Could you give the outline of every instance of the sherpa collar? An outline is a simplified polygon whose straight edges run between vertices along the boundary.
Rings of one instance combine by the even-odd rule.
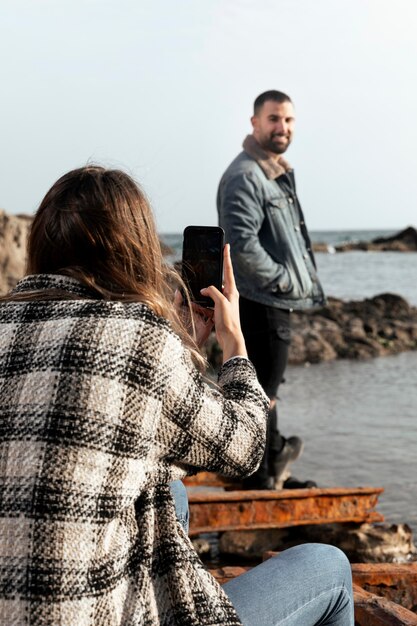
[[[268,155],[266,151],[264,151],[253,135],[248,135],[243,142],[243,148],[247,154],[255,160],[261,168],[269,180],[275,179],[292,169],[289,163],[288,163],[281,155],[277,161]]]

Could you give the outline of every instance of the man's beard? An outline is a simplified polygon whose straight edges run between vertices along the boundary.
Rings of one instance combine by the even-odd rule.
[[[276,154],[283,154],[288,148],[292,140],[288,136],[280,135],[275,135],[275,137],[279,137],[285,140],[278,143],[272,139],[273,137],[267,140],[263,146],[267,150]]]

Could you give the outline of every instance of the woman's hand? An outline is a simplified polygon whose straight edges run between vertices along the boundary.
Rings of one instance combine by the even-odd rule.
[[[188,307],[184,305],[182,296],[179,290],[176,290],[174,297],[174,305],[177,311],[189,333],[195,340],[195,341],[200,349],[206,342],[214,326],[214,311],[200,306],[192,302],[193,316],[193,320],[191,317],[190,311]]]
[[[246,348],[240,324],[239,309],[239,295],[236,287],[230,255],[230,245],[226,244],[224,248],[224,285],[222,294],[214,285],[201,290],[202,295],[211,297],[215,304],[214,311],[214,321],[217,339],[223,351],[223,362],[234,356],[247,356]]]

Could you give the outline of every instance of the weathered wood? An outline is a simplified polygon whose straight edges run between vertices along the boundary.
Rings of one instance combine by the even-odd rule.
[[[190,536],[206,532],[275,528],[281,528],[300,525],[342,522],[374,522],[383,520],[383,516],[374,510],[379,495],[383,488],[363,487],[359,488],[341,488],[288,490],[238,491],[227,492],[222,490],[188,490],[190,513]]]
[[[417,626],[417,615],[409,610],[383,597],[367,592],[358,585],[354,584],[355,623],[359,626]]]
[[[401,564],[391,563],[368,563],[352,564],[352,571],[353,581],[365,590],[371,593],[382,596],[408,609],[413,610],[417,610],[417,563],[412,563]]]

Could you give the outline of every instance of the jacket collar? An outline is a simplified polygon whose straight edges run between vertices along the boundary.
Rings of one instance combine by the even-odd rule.
[[[268,155],[266,151],[262,148],[253,135],[248,135],[243,142],[243,148],[246,153],[256,161],[263,171],[268,179],[271,180],[275,179],[284,174],[292,169],[288,162],[281,156],[277,161]]]
[[[74,294],[82,297],[97,298],[97,293],[87,287],[74,278],[68,276],[55,274],[38,274],[36,275],[29,275],[20,280],[12,291],[12,293],[21,293],[53,290],[62,292],[62,291]]]

